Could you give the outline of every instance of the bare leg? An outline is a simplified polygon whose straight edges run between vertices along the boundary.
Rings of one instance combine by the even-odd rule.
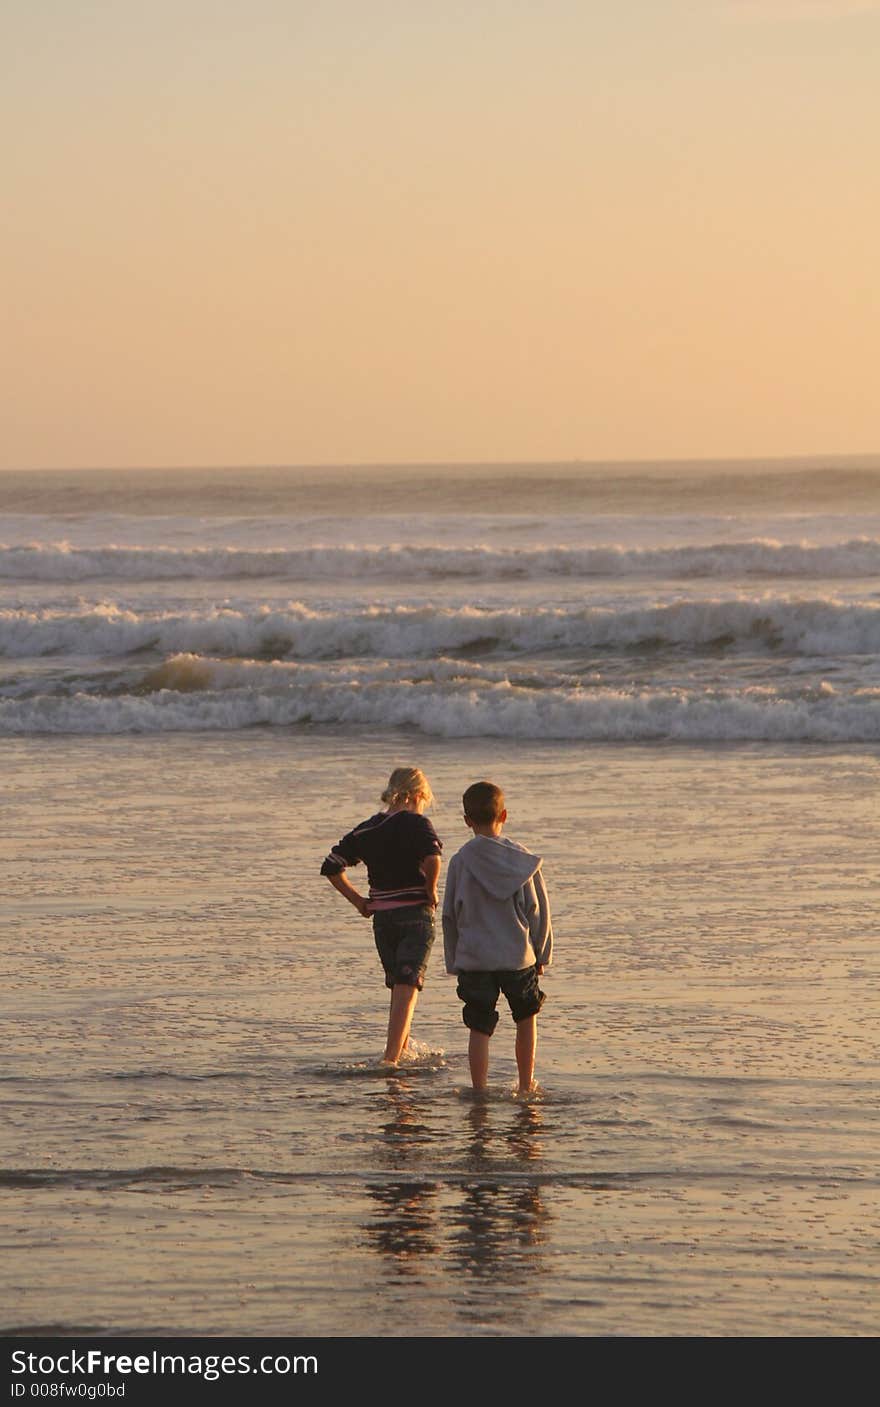
[[[519,1093],[528,1093],[533,1086],[535,1057],[537,1042],[537,1017],[533,1015],[517,1022],[515,1048],[519,1079]]]
[[[471,1029],[469,1037],[469,1046],[468,1050],[470,1070],[473,1088],[477,1090],[484,1090],[488,1083],[489,1047],[490,1037],[484,1033]]]
[[[389,1030],[394,1014],[394,988],[392,988],[390,996],[389,1017]],[[409,1043],[409,1032],[408,1032],[401,1048],[401,1053],[406,1049]]]
[[[384,1063],[393,1065],[397,1063],[408,1040],[411,1023],[418,996],[418,988],[404,984],[395,984],[392,991],[386,1047],[384,1057]]]

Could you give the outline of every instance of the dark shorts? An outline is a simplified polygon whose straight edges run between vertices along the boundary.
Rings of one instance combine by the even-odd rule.
[[[538,986],[538,976],[536,966],[516,971],[464,971],[459,973],[457,991],[459,998],[464,1002],[463,1019],[467,1028],[492,1036],[498,1020],[496,1006],[499,996],[503,992],[509,1004],[513,1020],[517,1022],[536,1014],[544,1003],[545,995]]]
[[[429,905],[412,905],[373,913],[373,925],[375,942],[385,973],[385,985],[390,988],[396,985],[408,985],[422,990],[426,967],[435,936],[434,909]]]

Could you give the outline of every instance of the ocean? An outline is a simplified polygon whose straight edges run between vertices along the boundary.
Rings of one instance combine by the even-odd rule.
[[[5,966],[0,1331],[5,1335],[418,1337],[875,1336],[880,1330],[877,851],[880,744],[880,458],[789,462],[0,472],[0,908]],[[536,1095],[516,1099],[512,1024],[505,1008],[492,1043],[489,1095],[470,1093],[461,1009],[437,942],[414,1022],[412,1057],[393,1074],[379,1068],[388,1003],[369,927],[317,873],[330,844],[373,810],[394,765],[423,767],[437,796],[431,815],[449,857],[466,839],[459,796],[484,776],[504,787],[510,836],[542,854],[557,942],[539,1025]]]

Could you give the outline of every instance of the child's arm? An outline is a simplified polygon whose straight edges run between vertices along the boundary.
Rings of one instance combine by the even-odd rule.
[[[333,887],[356,908],[362,917],[370,917],[369,900],[358,892],[351,884],[344,870],[326,876]]]
[[[447,871],[442,914],[442,922],[444,938],[444,954],[447,973],[455,974],[455,956],[458,940],[458,931],[455,908],[457,876],[457,868],[454,856]]]
[[[336,890],[354,906],[363,917],[370,917],[369,900],[359,893],[350,882],[346,873],[347,866],[360,864],[360,857],[357,852],[353,833],[348,833],[329,853],[322,864],[320,873],[326,877]]]
[[[439,902],[438,898],[437,887],[441,865],[441,858],[439,854],[429,854],[423,858],[420,864],[420,868],[425,878],[429,902],[436,908]]]
[[[417,827],[419,868],[424,877],[429,902],[436,908],[438,903],[437,886],[440,872],[442,844],[429,818],[422,815],[412,818]]]
[[[539,976],[545,967],[550,965],[552,961],[553,936],[549,900],[540,866],[532,879],[535,902],[530,908],[529,917],[529,926],[530,940],[535,953]]]

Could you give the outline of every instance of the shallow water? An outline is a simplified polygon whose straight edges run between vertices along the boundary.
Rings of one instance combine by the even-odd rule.
[[[7,1060],[2,1079],[2,1235],[8,1248],[0,1279],[2,1332],[363,1336],[644,1335],[875,1335],[880,1327],[880,1202],[878,1196],[877,747],[601,745],[275,728],[233,733],[0,739],[0,881]],[[490,1096],[470,1094],[459,1004],[436,947],[414,1029],[419,1059],[393,1074],[378,1071],[387,1002],[369,928],[317,875],[327,844],[370,810],[391,766],[414,759],[427,770],[439,799],[433,816],[449,856],[466,837],[456,800],[467,782],[488,774],[507,789],[510,834],[543,854],[558,939],[539,1036],[537,1096],[523,1103],[514,1098],[513,1026],[504,1012],[493,1042]]]

